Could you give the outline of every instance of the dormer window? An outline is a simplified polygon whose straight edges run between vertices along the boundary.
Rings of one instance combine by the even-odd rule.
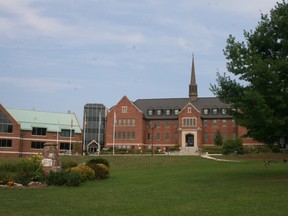
[[[159,116],[162,115],[162,109],[157,109],[156,114],[157,115]]]
[[[217,115],[218,113],[218,108],[212,108],[212,113],[213,115]]]
[[[205,108],[204,107],[203,112],[204,115],[208,115],[210,111],[209,108]]]
[[[224,115],[228,114],[227,113],[227,109],[226,108],[222,108],[221,110],[221,114]]]
[[[166,109],[165,112],[166,116],[172,115],[171,114],[171,110],[170,109]]]
[[[179,113],[179,109],[175,109],[174,111],[174,115],[178,115]]]
[[[148,111],[148,115],[151,116],[153,115],[153,109],[149,109]]]

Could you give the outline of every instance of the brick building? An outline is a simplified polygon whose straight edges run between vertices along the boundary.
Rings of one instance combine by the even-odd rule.
[[[185,98],[171,98],[149,99],[139,99],[133,102],[125,96],[114,106],[107,112],[106,125],[106,146],[124,149],[158,149],[165,150],[177,146],[183,151],[196,152],[202,145],[214,145],[214,138],[217,131],[221,133],[224,139],[240,137],[246,133],[246,129],[236,124],[231,115],[227,114],[227,110],[230,109],[230,105],[223,103],[216,97],[198,97],[198,92],[195,73],[194,58],[192,59],[191,78],[189,88],[189,97]],[[243,140],[244,144],[258,144],[256,141],[248,138]]]
[[[45,112],[15,109],[5,109],[0,103],[0,158],[8,158],[23,157],[43,152],[44,144],[47,143],[57,143],[58,145],[59,152],[63,154],[70,153],[75,153],[82,154],[82,139],[81,128],[75,113],[61,113]]]

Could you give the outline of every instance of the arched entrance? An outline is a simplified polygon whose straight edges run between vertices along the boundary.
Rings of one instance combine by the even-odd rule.
[[[186,147],[194,147],[194,135],[192,134],[187,134],[185,138]]]
[[[92,155],[96,154],[96,151],[99,156],[100,152],[100,144],[94,140],[92,140],[87,146],[87,150],[89,154],[94,154]]]

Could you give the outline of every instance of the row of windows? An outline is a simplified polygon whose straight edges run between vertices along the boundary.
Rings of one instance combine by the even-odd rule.
[[[209,134],[207,133],[203,133],[203,142],[205,143],[209,142]],[[221,133],[223,139],[224,141],[227,137],[228,138],[226,133]],[[232,133],[232,137],[230,138],[235,139],[237,138],[237,137],[236,133]],[[215,134],[217,133],[212,134],[213,137],[212,138],[214,141]]]
[[[181,110],[179,109],[164,109],[160,108],[158,109],[148,109],[147,114],[150,116],[155,115],[160,116],[164,115],[169,116],[173,114],[177,116]]]
[[[46,136],[47,132],[47,128],[43,128],[33,127],[32,131],[32,135],[45,136]],[[74,137],[74,130],[66,129],[61,129],[60,136],[65,137]]]
[[[4,123],[11,124],[11,121],[5,116],[3,112],[0,111],[0,123]]]
[[[214,127],[218,127],[218,122],[221,120],[214,119],[212,122],[212,126]],[[227,120],[225,119],[224,118],[221,122],[222,127],[227,127]],[[208,127],[208,120],[203,120],[203,125],[204,127]],[[232,122],[232,127],[236,127],[236,123],[233,119]]]
[[[197,119],[195,118],[184,118],[183,117],[182,122],[183,127],[196,127],[197,125]]]
[[[115,132],[115,136],[117,140],[135,140],[135,132]]]
[[[34,149],[43,149],[44,147],[45,142],[31,142],[31,148]],[[70,143],[60,143],[60,150],[70,150]],[[73,145],[71,142],[71,150],[73,150]]]
[[[222,115],[226,115],[228,110],[227,108],[220,108],[220,109],[216,107],[212,108],[203,108],[202,112],[204,116],[205,115],[210,115],[208,114],[216,115],[220,114]]]
[[[117,124],[117,126],[135,126],[136,124],[136,120],[134,119],[118,119]]]
[[[13,125],[8,123],[0,123],[0,132],[7,133],[12,133],[13,131]]]
[[[167,132],[164,134],[165,140],[170,140],[170,134],[171,133]],[[161,135],[160,133],[156,133],[156,138],[155,136],[156,140],[160,140],[161,139]],[[153,134],[149,133],[147,134],[147,138],[149,141],[152,140],[152,135]],[[174,140],[178,140],[178,133],[174,133]],[[154,140],[154,137],[153,138]]]
[[[12,140],[8,140],[0,139],[0,147],[12,147]]]

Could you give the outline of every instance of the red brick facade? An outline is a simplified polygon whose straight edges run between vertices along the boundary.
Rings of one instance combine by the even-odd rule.
[[[32,130],[21,130],[21,123],[18,123],[4,107],[0,103],[0,113],[1,117],[9,120],[9,125],[12,125],[12,131],[9,132],[1,130],[0,133],[0,158],[7,158],[24,157],[39,153],[42,154],[44,148],[38,144],[47,143],[58,143],[58,148],[60,153],[67,153],[67,148],[63,150],[63,146],[70,145],[70,137],[62,136],[60,132],[54,132],[48,131],[43,135],[33,135]],[[82,154],[82,137],[81,133],[74,133],[74,136],[72,136],[71,141],[73,148],[73,152],[78,154]],[[8,124],[6,119],[6,123],[0,122],[0,127]],[[61,150],[59,145],[63,145]]]

